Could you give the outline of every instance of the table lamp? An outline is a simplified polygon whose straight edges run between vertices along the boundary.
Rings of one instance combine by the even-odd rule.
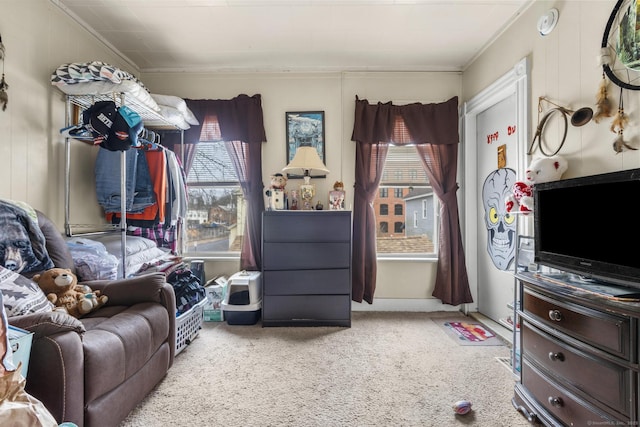
[[[300,195],[302,202],[302,210],[309,210],[313,208],[312,200],[315,195],[315,186],[310,181],[311,176],[310,171],[315,170],[330,173],[320,158],[316,149],[308,144],[303,144],[298,147],[292,160],[282,171],[287,172],[295,170],[302,170],[304,182],[300,186]]]

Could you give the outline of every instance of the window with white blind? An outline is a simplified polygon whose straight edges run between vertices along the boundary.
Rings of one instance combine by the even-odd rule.
[[[188,199],[188,206],[186,222],[186,229],[185,256],[239,256],[244,231],[245,217],[245,202],[236,173],[223,141],[202,141],[196,145],[192,164],[187,175]]]
[[[378,194],[374,202],[374,210],[378,218],[377,235],[377,252],[379,257],[392,256],[435,256],[437,231],[436,210],[439,203],[433,192],[423,168],[416,149],[412,146],[395,146],[391,145],[388,152]],[[392,211],[388,206],[393,206]],[[392,229],[388,224],[393,224]]]

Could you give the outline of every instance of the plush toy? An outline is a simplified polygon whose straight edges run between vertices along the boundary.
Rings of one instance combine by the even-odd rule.
[[[276,173],[270,177],[270,188],[274,190],[285,190],[285,187],[287,182],[287,178],[281,173]]]
[[[342,181],[336,181],[333,186],[334,190],[337,191],[344,191],[344,185]]]
[[[62,308],[69,314],[77,318],[81,317],[103,305],[107,302],[108,298],[106,295],[101,295],[100,290],[93,291],[88,285],[78,285],[77,278],[69,269],[56,268],[52,268],[40,274],[35,275],[33,279],[43,291],[49,300],[58,308]]]
[[[285,200],[286,196],[285,191],[285,187],[287,182],[287,178],[281,173],[277,173],[270,176],[270,187],[265,193],[269,198],[269,204],[271,209],[285,209]]]
[[[525,182],[518,181],[514,184],[512,193],[506,197],[505,202],[507,212],[515,211],[526,212],[532,212],[534,207],[533,194],[533,188],[536,183],[544,183],[559,180],[568,167],[566,160],[560,156],[554,156],[537,158],[531,161],[530,165],[525,172]]]

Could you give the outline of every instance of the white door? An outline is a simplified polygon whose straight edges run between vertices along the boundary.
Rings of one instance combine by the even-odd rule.
[[[513,261],[517,236],[517,219],[506,213],[505,198],[510,192],[526,159],[526,146],[528,138],[528,64],[526,58],[515,65],[513,69],[464,105],[464,145],[465,249],[467,264],[474,304],[468,305],[467,310],[480,312],[495,321],[504,321],[512,312],[510,306],[513,301]]]
[[[517,141],[516,136],[515,92],[477,115],[476,140],[477,151],[476,172],[476,192],[480,208],[476,217],[476,226],[478,230],[477,248],[478,262],[477,276],[478,286],[478,311],[495,321],[506,319],[510,312],[509,304],[513,298],[513,278],[511,269],[515,253],[516,231],[515,215],[506,212],[505,200],[516,180],[515,165],[509,165],[508,161],[515,153]]]

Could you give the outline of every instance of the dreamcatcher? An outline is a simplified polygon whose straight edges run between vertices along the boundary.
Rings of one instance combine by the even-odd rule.
[[[605,27],[602,40],[599,60],[603,68],[602,80],[596,97],[597,111],[595,117],[596,122],[605,117],[611,117],[613,110],[611,102],[608,98],[607,88],[608,84],[607,79],[620,87],[620,97],[617,111],[613,118],[610,128],[617,135],[612,145],[615,152],[619,153],[625,149],[638,150],[624,141],[624,130],[629,121],[628,117],[625,113],[623,102],[623,89],[632,90],[640,90],[640,52],[635,41],[635,28],[638,20],[636,8],[636,0],[618,0],[615,5]]]
[[[624,141],[623,131],[629,120],[627,115],[624,112],[622,87],[620,90],[620,97],[618,109],[610,127],[610,130],[615,133],[617,133],[617,136],[613,143],[614,152],[618,153],[622,152],[624,148],[632,150],[637,150],[637,148],[632,147]]]

